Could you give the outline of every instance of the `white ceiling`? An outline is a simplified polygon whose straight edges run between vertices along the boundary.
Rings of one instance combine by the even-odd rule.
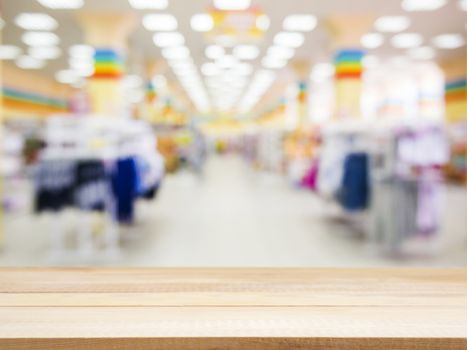
[[[273,36],[280,31],[283,19],[287,14],[308,13],[317,16],[320,24],[313,32],[307,33],[305,43],[297,52],[296,57],[314,62],[328,60],[332,57],[331,52],[330,39],[325,29],[324,22],[327,17],[339,14],[368,14],[376,16],[404,14],[400,4],[402,0],[253,0],[253,5],[259,5],[271,19],[271,25],[264,40],[259,43],[262,53],[270,46]],[[57,19],[59,26],[56,32],[60,36],[63,50],[66,51],[69,46],[83,42],[82,32],[75,18],[75,11],[65,10],[52,10],[42,7],[36,0],[2,0],[1,5],[1,12],[6,24],[3,33],[3,43],[22,46],[20,38],[23,31],[12,23],[16,15],[22,12],[42,12],[49,13]],[[437,11],[412,13],[408,14],[412,20],[410,31],[421,33],[428,43],[433,36],[445,33],[459,33],[466,36],[466,12],[461,11],[454,0],[449,0],[449,4]],[[212,5],[210,0],[169,0],[169,8],[165,12],[175,15],[178,20],[180,30],[184,35],[196,64],[200,65],[207,60],[204,55],[204,50],[207,44],[202,33],[193,32],[190,27],[190,17],[196,13],[205,12]],[[152,34],[143,28],[141,23],[129,39],[130,72],[136,70],[138,62],[160,58],[160,50],[152,43]],[[140,17],[150,11],[136,11],[130,7],[127,0],[85,0],[85,10],[121,12],[133,11]],[[58,70],[66,68],[67,64],[66,56],[50,62],[44,71],[51,75]],[[404,50],[396,50],[386,44],[373,52],[380,55],[402,55]],[[465,48],[454,50],[445,50],[439,53],[440,57],[457,54]],[[256,62],[258,66],[262,54]]]

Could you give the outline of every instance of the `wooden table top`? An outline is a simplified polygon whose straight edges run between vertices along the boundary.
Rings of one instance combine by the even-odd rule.
[[[90,269],[18,269],[2,268],[0,272],[0,350],[21,349],[121,350],[190,349],[372,349],[467,349],[467,269],[436,270],[428,269],[327,269],[321,268],[299,269]]]

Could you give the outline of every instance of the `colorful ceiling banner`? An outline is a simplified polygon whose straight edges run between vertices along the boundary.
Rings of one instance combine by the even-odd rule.
[[[98,79],[116,79],[121,78],[124,72],[124,62],[123,58],[120,53],[113,49],[96,49],[94,57],[95,63],[95,70],[94,74],[91,78]]]
[[[364,56],[364,51],[357,49],[347,49],[338,51],[335,57],[336,79],[360,79],[363,71],[362,60]]]
[[[458,101],[463,101],[467,100],[467,81],[465,78],[461,78],[446,83],[445,90],[445,94],[446,102],[448,103]]]

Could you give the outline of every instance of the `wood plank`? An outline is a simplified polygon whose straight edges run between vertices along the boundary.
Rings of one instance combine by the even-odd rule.
[[[140,349],[316,349],[467,349],[467,270],[462,269],[253,269],[14,269],[2,268],[0,272],[0,349],[78,349]]]

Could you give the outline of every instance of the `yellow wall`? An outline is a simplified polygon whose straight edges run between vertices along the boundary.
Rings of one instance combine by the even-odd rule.
[[[70,97],[73,90],[69,87],[54,80],[38,72],[22,70],[9,63],[4,63],[2,75],[2,100],[3,106],[2,117],[9,118],[23,116],[35,116],[39,117],[54,113],[67,111],[69,107],[65,106]],[[14,98],[6,90],[24,94],[26,98]],[[32,97],[39,97],[46,101],[35,101]]]

